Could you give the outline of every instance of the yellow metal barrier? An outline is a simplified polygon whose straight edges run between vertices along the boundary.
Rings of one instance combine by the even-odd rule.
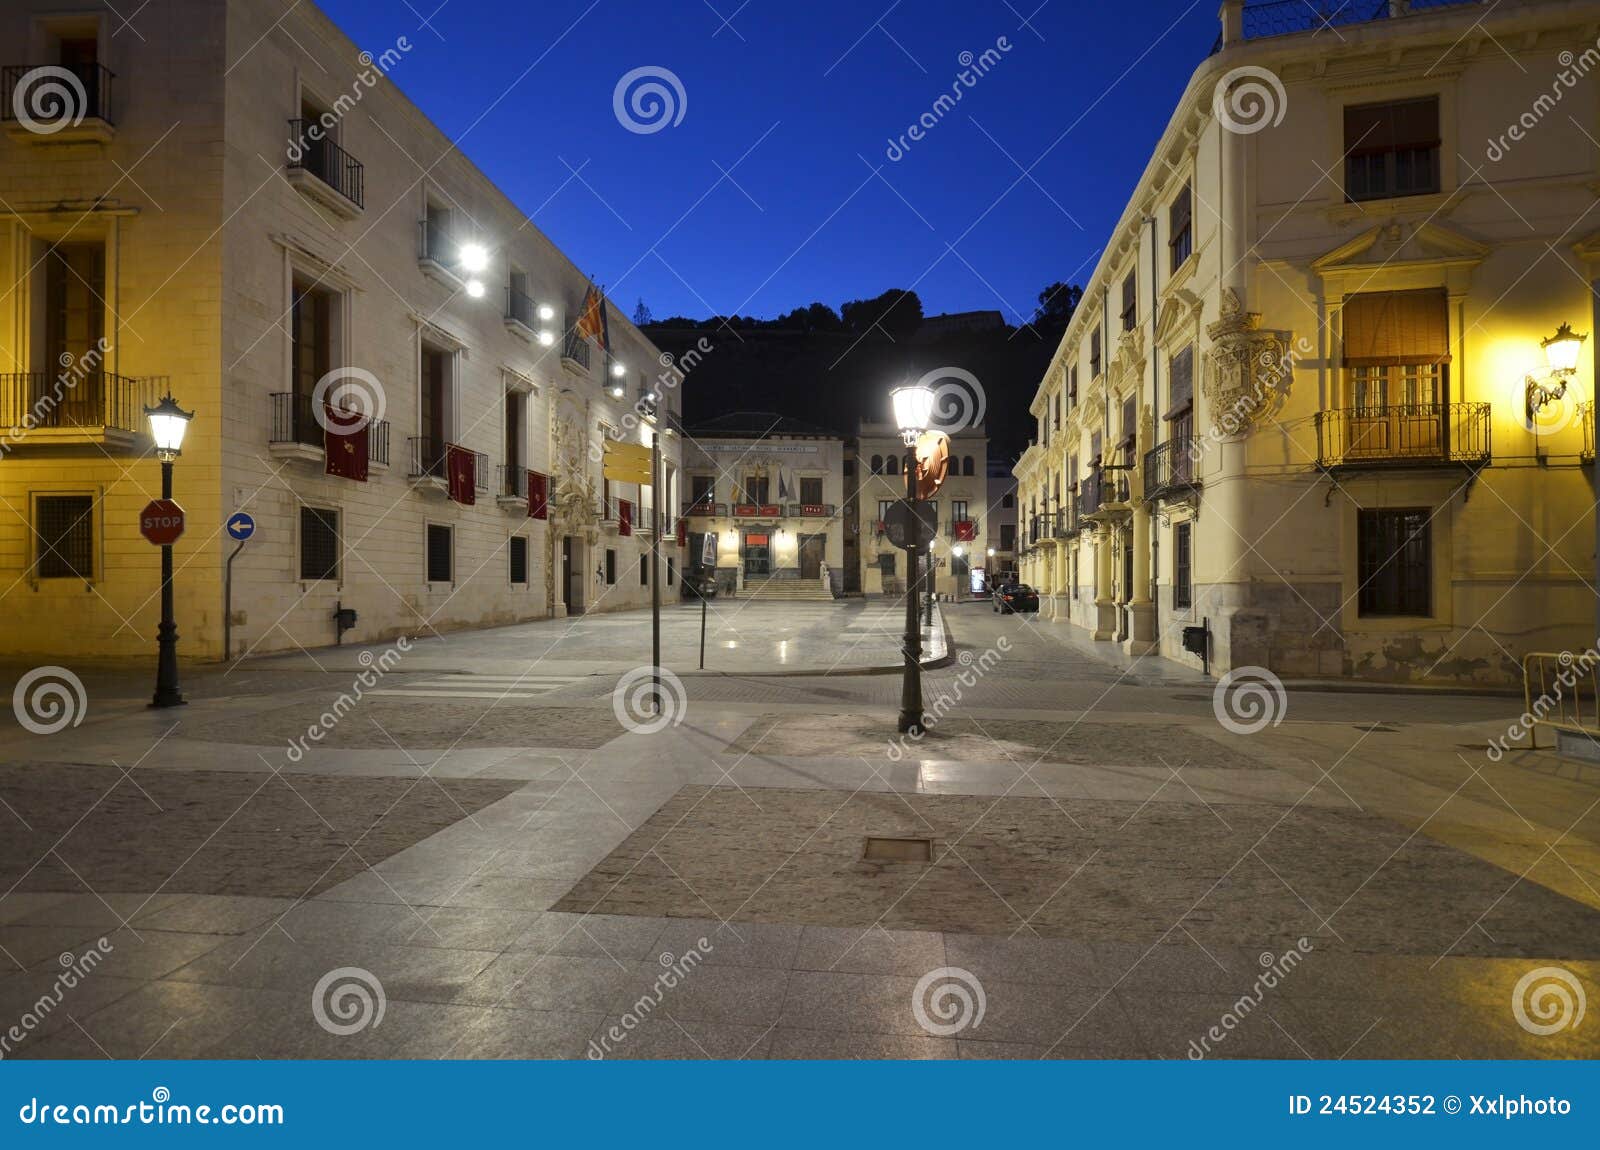
[[[1531,747],[1538,749],[1537,730],[1540,725],[1583,736],[1600,743],[1600,656],[1592,649],[1576,655],[1569,651],[1528,653],[1523,660],[1525,703],[1524,723]]]

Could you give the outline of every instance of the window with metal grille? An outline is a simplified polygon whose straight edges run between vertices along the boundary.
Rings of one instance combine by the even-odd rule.
[[[617,554],[614,549],[606,549],[604,562],[605,582],[609,585],[616,584]]]
[[[1386,509],[1362,509],[1358,513],[1358,574],[1359,578],[1358,609],[1361,616],[1426,616],[1430,614],[1431,582],[1430,510],[1424,508]]]
[[[1192,604],[1192,523],[1181,523],[1174,526],[1174,551],[1173,604],[1175,608],[1189,608]]]
[[[1427,194],[1439,191],[1440,118],[1438,97],[1346,107],[1344,111],[1344,153],[1346,157],[1346,196],[1349,201]]]
[[[1130,271],[1123,281],[1122,286],[1122,305],[1121,310],[1122,330],[1129,331],[1134,329],[1137,319],[1137,287],[1136,272]]]
[[[509,541],[509,582],[514,585],[524,585],[528,583],[528,549],[526,536],[513,536]]]
[[[1173,200],[1169,208],[1169,232],[1170,271],[1176,272],[1192,253],[1193,242],[1192,219],[1192,185],[1186,184]]]
[[[339,535],[337,510],[302,506],[300,510],[300,580],[337,580],[339,569]]]
[[[36,569],[38,578],[76,578],[88,580],[93,578],[93,497],[88,495],[40,495],[35,501]]]
[[[426,567],[427,581],[431,583],[450,583],[453,577],[453,529],[446,525],[428,524],[426,531]]]
[[[885,577],[893,577],[896,572],[896,555],[892,552],[880,554],[877,558],[880,574]]]

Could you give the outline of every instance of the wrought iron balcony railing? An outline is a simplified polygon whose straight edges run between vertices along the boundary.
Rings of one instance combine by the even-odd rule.
[[[518,465],[497,465],[497,470],[495,489],[497,497],[505,499],[527,499],[529,491],[529,469]]]
[[[1441,404],[1414,404],[1364,408],[1334,409],[1319,412],[1314,419],[1317,433],[1317,465],[1324,468],[1347,467],[1453,465],[1477,466],[1488,463],[1491,457],[1490,404],[1480,402]]]
[[[1410,0],[1401,10],[1393,0],[1272,0],[1266,3],[1247,3],[1242,10],[1242,36],[1245,41],[1306,32],[1337,35],[1337,27],[1390,19],[1407,14],[1425,14],[1433,10],[1478,4],[1480,0]],[[1507,8],[1520,5],[1527,0],[1500,0]],[[1222,41],[1220,35],[1211,47],[1213,55],[1222,49]]]
[[[1188,436],[1171,439],[1146,453],[1144,463],[1144,498],[1155,499],[1180,491],[1188,490],[1199,486],[1197,465],[1193,453],[1194,440]]]
[[[364,207],[364,168],[361,164],[330,139],[312,139],[313,127],[319,135],[324,130],[314,121],[295,118],[288,121],[291,145],[288,166],[290,170],[302,170],[315,177],[358,208]]]
[[[269,444],[296,443],[321,449],[325,444],[324,426],[315,418],[312,397],[308,394],[285,392],[270,394],[271,418],[269,437]],[[367,426],[369,462],[385,466],[389,464],[389,423],[385,420],[373,420]]]
[[[574,330],[566,333],[562,354],[563,360],[572,362],[585,370],[589,369],[591,347],[587,338]]]
[[[446,269],[454,269],[459,262],[459,248],[449,230],[442,225],[425,218],[419,221],[419,259]]]
[[[32,429],[109,429],[135,434],[148,430],[144,408],[155,404],[160,383],[153,379],[137,379],[106,372],[77,373],[67,370],[58,375],[43,372],[0,374],[0,436],[20,438]]]
[[[506,287],[506,302],[505,319],[519,324],[530,331],[534,329],[536,309],[533,299],[515,288]]]
[[[114,73],[100,63],[63,65],[21,64],[0,67],[0,122],[15,122],[43,135],[55,134],[65,127],[78,125],[87,120],[97,120],[113,126],[112,99]]]

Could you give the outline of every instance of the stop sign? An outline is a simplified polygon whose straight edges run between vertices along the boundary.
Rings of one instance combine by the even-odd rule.
[[[185,525],[185,513],[176,501],[169,499],[155,499],[146,504],[140,513],[139,528],[141,535],[149,542],[156,545],[170,545],[183,533]]]

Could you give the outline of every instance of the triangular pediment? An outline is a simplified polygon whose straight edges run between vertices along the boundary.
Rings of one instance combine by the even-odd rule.
[[[1383,266],[1393,268],[1426,265],[1476,265],[1490,252],[1488,246],[1438,223],[1405,224],[1391,222],[1374,226],[1326,253],[1311,263],[1312,270],[1323,274]]]
[[[1156,341],[1158,345],[1165,346],[1192,333],[1202,301],[1187,289],[1180,289],[1171,293],[1163,302],[1157,316]]]

